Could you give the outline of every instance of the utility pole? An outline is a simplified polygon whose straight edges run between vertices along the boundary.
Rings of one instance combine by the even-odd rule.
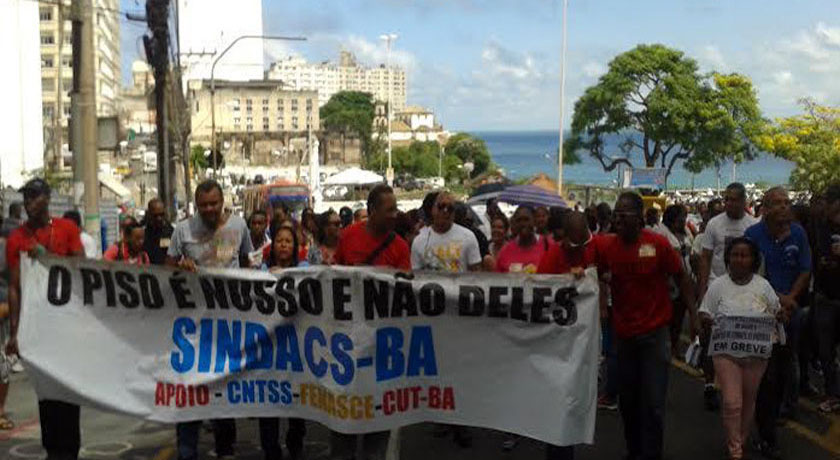
[[[53,119],[53,138],[54,144],[53,151],[55,158],[53,158],[54,164],[59,173],[63,170],[63,157],[62,153],[63,135],[63,79],[63,59],[64,37],[64,15],[63,11],[64,5],[64,1],[60,0],[57,5],[57,17],[58,31],[57,36],[58,52],[56,64],[58,78],[56,85],[56,102],[55,111]]]
[[[176,216],[174,186],[174,172],[171,157],[168,127],[168,114],[166,97],[167,79],[169,71],[169,29],[168,24],[169,0],[146,0],[146,14],[149,28],[153,36],[144,35],[144,42],[147,58],[154,69],[155,85],[156,120],[157,142],[157,156],[158,196],[164,202],[169,220],[174,220]]]
[[[388,134],[387,143],[387,149],[388,165],[386,171],[386,178],[388,186],[393,186],[394,175],[394,171],[392,167],[392,148],[391,131],[392,109],[392,92],[393,84],[391,64],[391,52],[392,42],[398,38],[396,34],[391,33],[381,35],[380,38],[386,42],[386,50],[387,54],[386,61],[386,67],[388,75],[387,106],[387,130]]]
[[[562,39],[561,64],[560,73],[560,118],[558,156],[558,195],[563,195],[563,164],[564,120],[565,92],[565,77],[567,38],[567,18],[568,0],[563,0]]]
[[[77,144],[82,152],[74,152],[74,157],[83,161],[74,163],[74,176],[77,177],[81,169],[84,187],[84,207],[85,213],[84,226],[89,235],[99,235],[100,231],[97,130],[96,96],[95,89],[95,57],[94,10],[92,0],[73,0],[73,25],[74,85],[76,96],[74,100],[77,110],[74,115],[78,115],[77,125],[79,128],[80,140]]]

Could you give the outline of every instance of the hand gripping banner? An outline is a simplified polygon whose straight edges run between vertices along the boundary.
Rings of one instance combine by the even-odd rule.
[[[78,259],[23,259],[20,349],[41,399],[57,399],[156,421],[170,422],[227,417],[299,417],[319,422],[345,434],[379,431],[427,421],[499,429],[559,445],[593,442],[599,345],[598,287],[594,270],[578,281],[568,276],[505,275],[484,273],[454,275],[418,272],[411,276],[373,268],[309,267],[272,273],[249,270],[206,270],[189,274],[162,267],[140,267]]]

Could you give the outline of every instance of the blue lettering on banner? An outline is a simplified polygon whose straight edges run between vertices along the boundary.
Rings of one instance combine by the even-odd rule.
[[[326,347],[326,340],[323,333],[319,328],[311,327],[307,329],[304,338],[304,351],[306,360],[312,374],[317,377],[320,378],[326,374],[328,366],[327,362],[322,357],[316,364],[314,356],[314,342],[318,342],[322,347]]]
[[[328,336],[318,327],[308,327],[303,335],[303,350],[294,324],[275,327],[273,337],[265,326],[259,323],[220,319],[201,319],[197,325],[194,319],[183,317],[174,320],[172,332],[173,349],[170,355],[170,363],[174,371],[181,374],[192,371],[202,373],[232,374],[242,371],[244,357],[244,370],[274,370],[290,372],[304,372],[304,360],[309,373],[320,380],[328,375],[340,386],[350,385],[360,369],[375,367],[375,381],[386,381],[401,377],[436,376],[438,372],[432,326],[414,326],[406,333],[398,327],[381,327],[375,333],[375,356],[353,357],[354,343],[349,335],[338,332]],[[249,403],[259,400],[282,401],[291,397],[291,392],[287,396],[282,386],[261,380],[247,381],[228,382],[228,397],[233,405],[240,402]]]
[[[226,386],[228,402],[233,405],[244,404],[275,404],[290,405],[292,402],[291,382],[285,381],[256,379],[254,380],[235,380],[228,382]]]

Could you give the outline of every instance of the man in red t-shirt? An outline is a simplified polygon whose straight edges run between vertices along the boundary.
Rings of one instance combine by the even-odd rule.
[[[631,192],[621,194],[615,208],[615,235],[605,235],[595,240],[596,258],[600,273],[610,273],[610,285],[613,302],[613,323],[618,339],[619,406],[622,416],[629,459],[662,459],[665,408],[670,359],[669,324],[672,312],[669,290],[669,278],[678,278],[684,300],[690,307],[691,330],[695,331],[694,296],[688,274],[683,271],[679,255],[664,237],[644,228],[643,202],[640,196]]]
[[[369,193],[367,203],[367,220],[354,223],[343,230],[340,236],[335,258],[337,265],[358,266],[375,266],[388,267],[407,271],[411,270],[410,250],[406,242],[394,232],[397,214],[397,202],[393,189],[389,186],[382,184],[374,187]],[[331,438],[331,458],[338,460],[347,460],[355,458],[356,446],[356,436],[344,434],[333,431]],[[363,446],[364,458],[384,458],[389,439],[389,431],[368,433],[363,436]]]
[[[49,214],[50,188],[44,179],[37,178],[27,182],[21,190],[28,219],[24,224],[12,232],[7,241],[6,253],[10,276],[9,295],[11,335],[6,347],[6,354],[18,354],[17,334],[20,316],[21,287],[20,282],[20,253],[49,254],[61,256],[84,256],[84,250],[81,242],[79,229],[71,220],[58,218],[52,219]],[[49,458],[76,459],[80,447],[79,406],[61,401],[53,400],[40,400],[39,406],[42,440],[42,444]]]
[[[386,185],[378,185],[372,189],[368,196],[367,205],[368,217],[366,221],[357,222],[344,229],[340,237],[335,257],[338,265],[358,266],[362,265],[390,267],[407,271],[411,270],[410,250],[406,242],[394,232],[397,213],[397,202],[392,188]]]
[[[582,276],[585,269],[595,264],[595,246],[592,242],[592,236],[589,230],[586,217],[583,213],[571,211],[562,225],[566,236],[562,243],[551,245],[546,254],[541,260],[537,271],[541,274],[560,274],[571,273],[577,276]]]

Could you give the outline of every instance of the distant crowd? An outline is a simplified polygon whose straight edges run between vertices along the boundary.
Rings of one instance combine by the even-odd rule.
[[[787,189],[772,187],[755,206],[748,206],[745,187],[737,182],[728,186],[721,197],[698,205],[646,206],[640,194],[623,192],[613,207],[604,202],[581,211],[521,204],[509,217],[491,200],[480,215],[447,190],[427,194],[421,208],[400,213],[393,189],[382,184],[370,190],[366,208],[352,213],[349,207],[318,214],[308,207],[295,217],[281,204],[240,217],[224,212],[224,192],[218,183],[206,180],[195,188],[196,215],[174,224],[167,221],[164,203],[155,198],[148,203],[142,221],[125,214],[120,221],[120,240],[103,252],[104,260],[141,265],[167,265],[193,271],[206,267],[236,267],[275,272],[307,265],[380,266],[406,271],[483,272],[583,275],[586,268],[597,268],[601,295],[603,369],[597,404],[601,410],[620,410],[629,460],[662,459],[666,401],[672,359],[684,360],[686,347],[697,341],[702,351],[697,361],[706,382],[697,406],[721,413],[729,459],[742,459],[750,449],[769,459],[779,458],[778,419],[797,417],[799,397],[820,397],[819,409],[828,413],[840,410],[836,349],[840,329],[840,184],[814,195],[808,203],[792,203]],[[27,219],[22,221],[19,204],[13,204],[1,229],[5,258],[1,266],[7,289],[0,290],[0,316],[6,318],[5,353],[0,357],[0,430],[11,430],[15,424],[2,410],[8,388],[8,376],[18,352],[17,333],[20,314],[20,254],[43,253],[72,257],[95,255],[93,238],[80,231],[80,215],[72,211],[60,219],[49,215],[50,188],[44,180],[34,179],[21,188]],[[80,444],[79,407],[63,401],[43,400],[39,402],[42,442],[50,459],[77,458]],[[728,318],[772,318],[775,322],[770,356],[710,352],[710,339]],[[177,424],[178,459],[197,459],[201,421]],[[260,442],[267,460],[281,459],[279,418],[259,419]],[[212,420],[217,457],[234,456],[236,425],[233,419]],[[284,443],[292,458],[301,458],[307,422],[291,419]],[[333,432],[330,459],[355,459],[356,436]],[[389,432],[362,435],[364,458],[384,459]],[[470,448],[475,427],[435,426],[434,436],[451,436],[457,447]],[[574,446],[545,446],[547,459],[574,459]],[[500,449],[515,450],[520,438],[511,434]]]

